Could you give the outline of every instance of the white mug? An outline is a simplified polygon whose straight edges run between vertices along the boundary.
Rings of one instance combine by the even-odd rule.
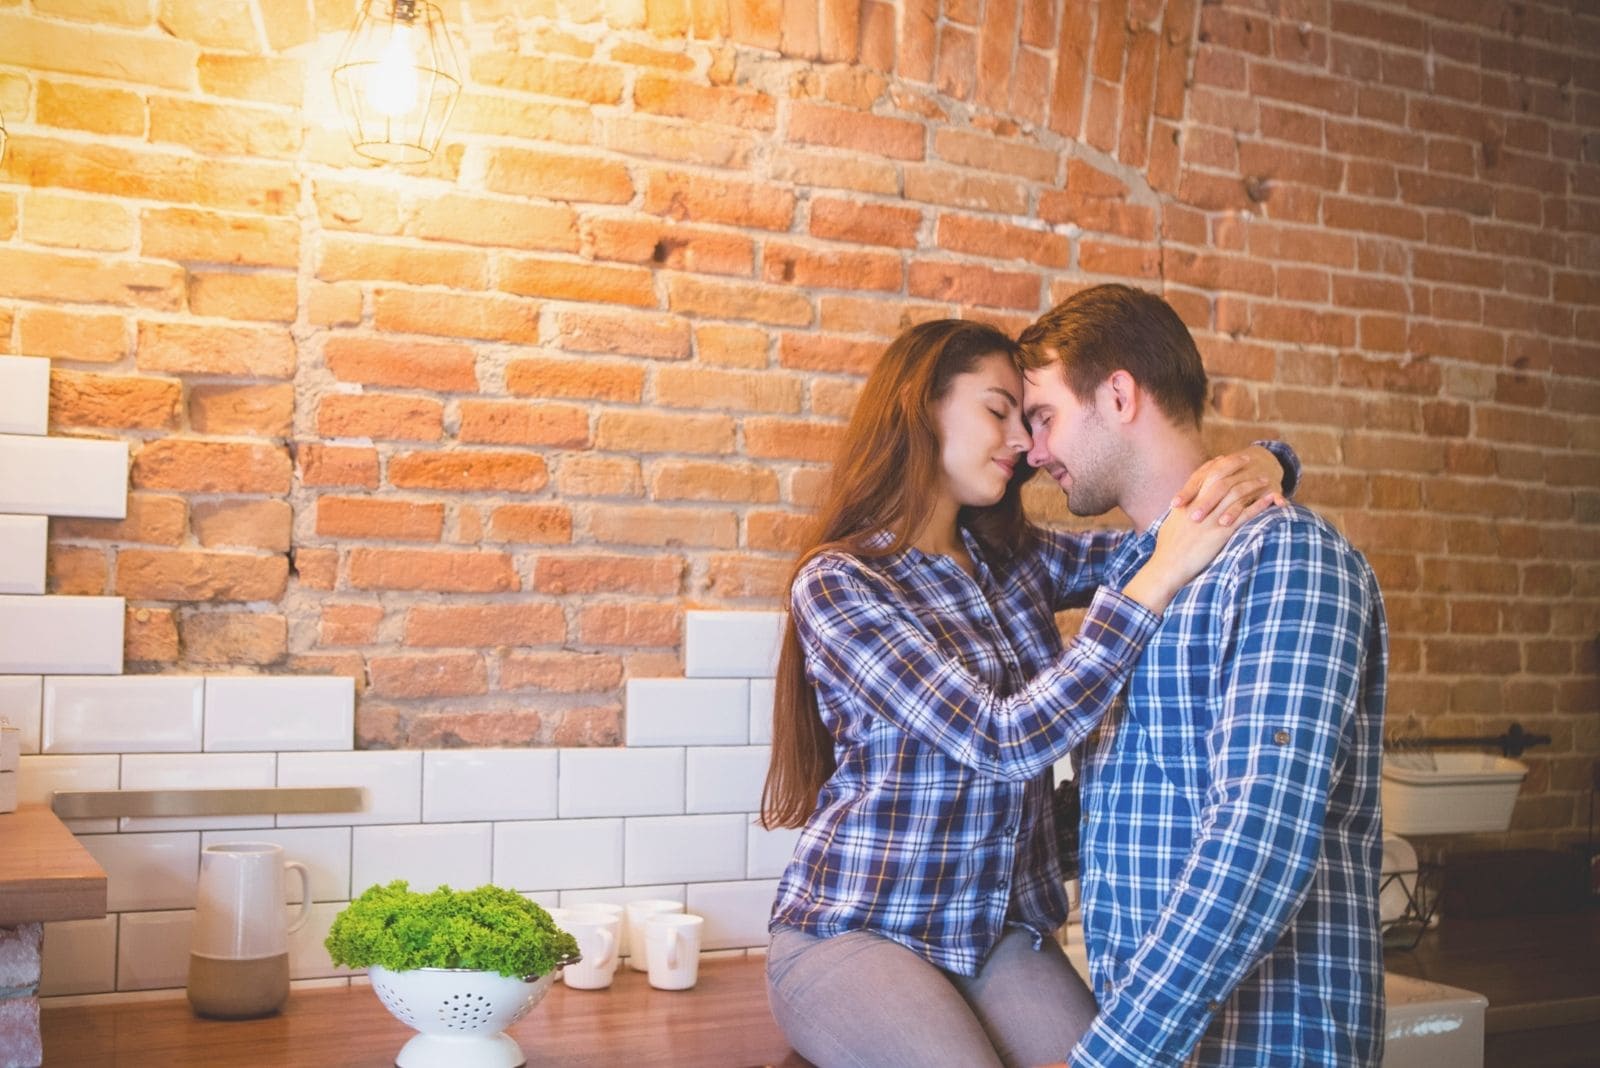
[[[652,987],[665,990],[680,990],[692,988],[696,984],[704,918],[698,915],[657,913],[650,916],[645,929],[645,942],[647,947],[649,982]]]
[[[202,851],[191,952],[213,958],[256,959],[288,952],[287,935],[299,929],[308,920],[310,899],[309,878],[305,865],[295,861],[284,861],[282,848],[276,844],[244,842],[206,846]],[[299,914],[291,925],[285,921],[284,869],[296,870],[301,882]]]
[[[648,948],[644,936],[646,924],[650,916],[663,913],[680,913],[684,911],[684,902],[665,899],[643,899],[629,902],[626,907],[627,921],[625,940],[630,966],[635,971],[648,972]]]
[[[571,913],[595,913],[605,915],[616,919],[619,925],[618,932],[619,937],[616,952],[619,961],[628,954],[628,947],[626,910],[622,905],[605,902],[585,902],[573,903],[564,907],[564,911]]]
[[[604,989],[611,985],[619,960],[617,953],[621,934],[622,919],[597,910],[576,910],[571,910],[562,925],[577,941],[582,959],[563,968],[563,979],[568,987],[576,989]]]

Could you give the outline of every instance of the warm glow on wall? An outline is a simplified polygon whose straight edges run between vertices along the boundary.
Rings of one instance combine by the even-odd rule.
[[[333,71],[334,91],[357,153],[387,163],[422,163],[433,157],[460,92],[461,82],[454,52],[439,9],[421,0],[365,0]]]

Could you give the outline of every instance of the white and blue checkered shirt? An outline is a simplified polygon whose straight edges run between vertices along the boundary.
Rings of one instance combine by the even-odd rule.
[[[1082,881],[1085,937],[1100,1015],[1069,1058],[1074,1068],[1120,1065],[1377,1065],[1383,1046],[1382,955],[1377,900],[1381,856],[1380,763],[1386,664],[1386,626],[1377,582],[1363,557],[1325,520],[1293,504],[1258,517],[1230,542],[1214,565],[1173,600],[1119,701],[1086,748],[1083,772]],[[1122,544],[1106,579],[1117,585],[1150,557],[1155,528]]]
[[[1010,923],[1021,923],[1041,939],[1067,917],[1051,802],[1051,764],[1083,739],[1111,704],[1158,619],[1110,587],[1095,594],[1081,631],[1064,655],[1053,613],[1084,601],[1100,583],[1107,560],[1127,534],[1045,534],[1009,561],[993,561],[963,532],[978,573],[975,581],[945,556],[930,556],[910,548],[879,559],[827,552],[803,566],[791,590],[792,611],[822,720],[833,737],[838,768],[826,783],[779,885],[771,922],[825,937],[858,930],[872,931],[905,945],[942,969],[972,976]]]

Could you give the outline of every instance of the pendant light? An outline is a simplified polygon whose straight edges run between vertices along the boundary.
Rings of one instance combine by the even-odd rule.
[[[343,46],[333,73],[334,90],[355,150],[363,156],[386,163],[417,164],[433,158],[463,84],[440,9],[424,0],[362,0],[357,20]]]

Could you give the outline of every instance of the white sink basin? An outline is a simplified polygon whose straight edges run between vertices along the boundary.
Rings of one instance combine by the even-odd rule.
[[[1486,998],[1479,994],[1386,971],[1384,978],[1387,1004],[1386,1035],[1383,1068],[1436,1068],[1444,1064],[1452,1068],[1482,1068]],[[1088,967],[1080,924],[1074,923],[1064,928],[1063,947],[1071,964],[1087,982]]]

